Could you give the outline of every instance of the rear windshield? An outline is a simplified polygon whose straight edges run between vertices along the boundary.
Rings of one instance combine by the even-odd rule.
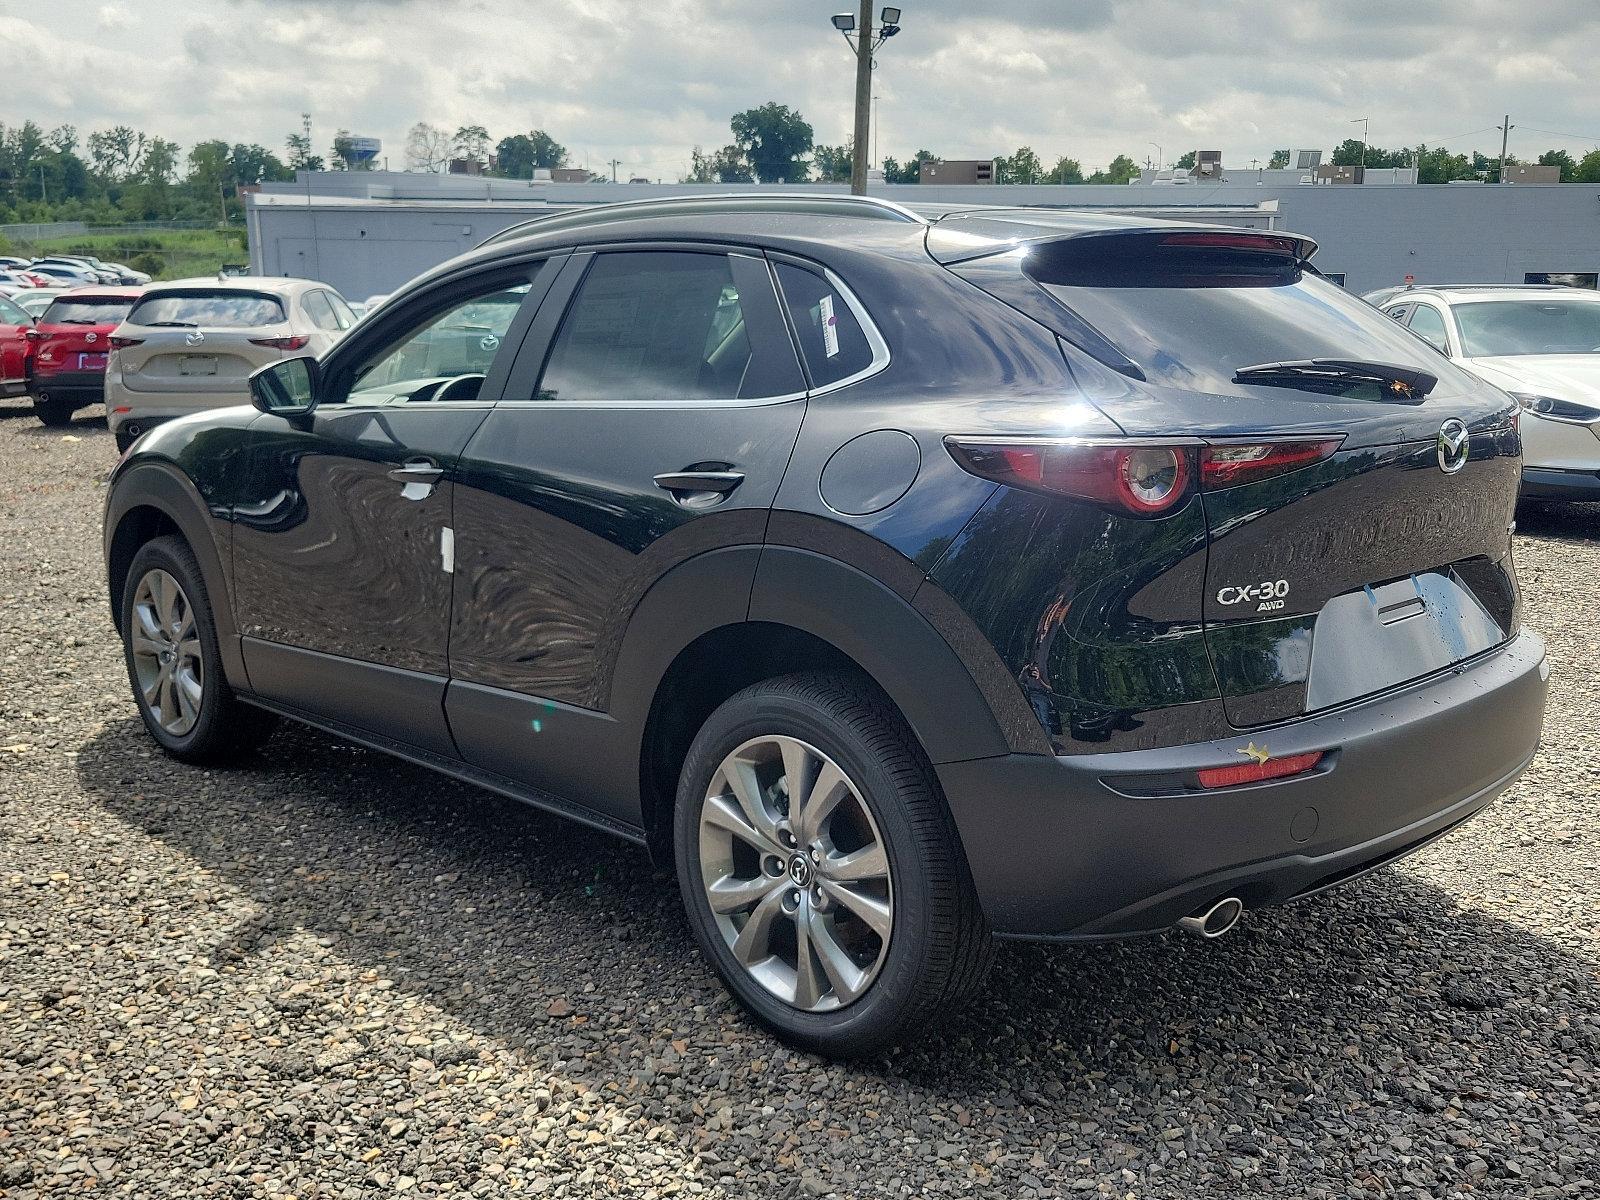
[[[1444,378],[1448,362],[1391,318],[1289,258],[1280,255],[1197,249],[1100,251],[1063,242],[1060,248],[1044,246],[1029,257],[1026,270],[1049,292],[1108,339],[1154,383],[1205,393],[1259,395],[1259,385],[1233,383],[1234,373],[1247,366],[1323,357],[1413,368]]]
[[[230,290],[168,292],[146,297],[139,301],[128,317],[131,324],[143,326],[201,326],[209,328],[245,328],[276,324],[285,321],[284,310],[279,300],[271,295]]]
[[[132,298],[118,298],[75,297],[58,299],[51,303],[39,323],[45,325],[59,324],[66,325],[91,325],[118,324],[126,317],[133,303]]]
[[[1453,306],[1466,357],[1586,353],[1600,351],[1600,302],[1556,299],[1472,302]]]

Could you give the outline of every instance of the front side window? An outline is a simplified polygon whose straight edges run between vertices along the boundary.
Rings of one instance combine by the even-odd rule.
[[[579,401],[684,401],[734,399],[764,394],[752,366],[752,344],[729,258],[724,254],[658,251],[605,253],[596,257],[565,316],[545,366],[537,394],[540,400]]]
[[[1454,308],[1466,356],[1473,357],[1555,354],[1584,354],[1600,351],[1600,304],[1592,300],[1542,299],[1536,300],[1488,301],[1457,304]]]
[[[1449,354],[1448,340],[1442,314],[1430,305],[1418,303],[1407,327],[1443,353]]]
[[[873,352],[865,333],[842,295],[818,272],[781,262],[776,269],[786,305],[814,388],[820,388],[858,374],[872,365]]]
[[[129,323],[147,327],[202,327],[210,329],[251,328],[283,323],[287,317],[282,303],[277,296],[229,289],[195,289],[147,295],[139,300],[128,315]]]
[[[508,332],[531,286],[526,282],[501,282],[489,291],[458,300],[407,329],[405,333],[372,353],[356,371],[348,402],[354,404],[378,404],[477,399],[483,381],[501,352]]]

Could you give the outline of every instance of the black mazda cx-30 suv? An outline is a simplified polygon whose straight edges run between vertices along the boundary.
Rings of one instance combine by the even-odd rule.
[[[978,986],[993,937],[1101,939],[1182,926],[1222,934],[1244,910],[1311,894],[1413,851],[1478,812],[1523,771],[1538,745],[1547,674],[1541,640],[1522,628],[1509,544],[1520,457],[1516,405],[1314,271],[1312,242],[1292,234],[1019,209],[952,210],[929,217],[875,200],[767,195],[648,201],[534,220],[424,275],[320,360],[292,359],[257,373],[250,406],[178,419],[142,437],[114,472],[104,526],[110,593],[138,706],[152,737],[179,759],[213,761],[259,744],[278,716],[300,720],[610,831],[672,863],[702,952],[749,1011],[790,1040],[828,1054],[862,1053],[913,1032]]]

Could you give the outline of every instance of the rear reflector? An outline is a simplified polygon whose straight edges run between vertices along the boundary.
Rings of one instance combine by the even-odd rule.
[[[304,348],[310,339],[306,335],[261,339],[250,339],[252,344],[265,347],[288,350],[298,350]]]
[[[1200,475],[1202,487],[1207,490],[1217,490],[1274,476],[1319,462],[1331,456],[1340,444],[1340,439],[1213,445],[1202,447],[1200,455]]]
[[[1229,787],[1301,774],[1314,768],[1325,755],[1320,751],[1272,759],[1259,763],[1253,762],[1241,765],[1202,769],[1198,771],[1199,780],[1203,787],[1210,789]]]

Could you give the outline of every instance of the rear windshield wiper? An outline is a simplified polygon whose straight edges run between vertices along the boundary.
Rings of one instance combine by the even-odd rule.
[[[92,318],[61,318],[57,323],[69,325],[95,325],[101,323],[99,320]]]
[[[173,320],[167,320],[161,321],[142,322],[147,327],[175,327],[192,328],[197,326],[196,322]]]
[[[1235,383],[1287,387],[1342,395],[1361,385],[1376,385],[1385,401],[1418,404],[1438,383],[1437,377],[1421,370],[1391,364],[1335,359],[1307,359],[1258,364],[1239,368],[1232,377]]]

